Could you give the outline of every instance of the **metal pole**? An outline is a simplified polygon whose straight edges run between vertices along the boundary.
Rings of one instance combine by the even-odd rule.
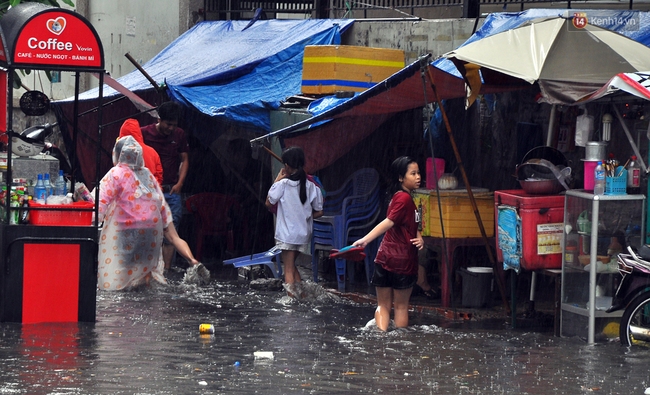
[[[554,136],[554,125],[556,117],[556,113],[557,109],[555,104],[553,104],[551,108],[551,112],[549,118],[549,123],[547,131],[547,135],[546,146],[551,147],[552,145],[553,140]]]
[[[596,286],[597,274],[596,270],[597,258],[598,234],[599,212],[599,196],[594,196],[592,206],[590,253],[589,288],[588,324],[588,344],[593,344],[595,341],[595,318]]]
[[[13,76],[14,70],[13,68],[8,68],[7,73],[8,73],[7,80],[7,107],[6,111],[7,115],[7,130],[6,132],[8,141],[7,144],[7,173],[6,171],[7,178],[6,182],[7,188],[7,192],[5,198],[5,222],[8,226],[10,215],[10,191],[12,180],[12,146],[13,124],[13,88],[14,80]]]
[[[75,86],[73,108],[73,126],[72,130],[73,132],[72,139],[73,143],[70,152],[70,160],[72,168],[71,175],[71,191],[75,191],[75,184],[76,180],[75,175],[77,164],[76,154],[77,150],[78,122],[79,115],[78,113],[79,109],[78,105],[79,97],[79,92],[80,76],[79,72],[75,72]]]
[[[616,105],[612,104],[612,108],[613,107],[618,119],[621,124],[631,146],[635,154],[639,160],[639,162],[643,168],[644,172],[647,174],[649,171],[639,151],[625,122],[625,119],[621,115]]]
[[[101,168],[101,155],[100,155],[102,147],[102,128],[103,130],[102,119],[103,108],[102,103],[103,95],[104,75],[104,71],[99,73],[98,111],[97,116],[98,129],[97,148],[96,170],[95,179],[95,185],[96,183],[95,192],[95,226],[98,226],[98,216],[99,194],[100,187],[99,185],[99,181],[101,178],[100,172]]]
[[[125,55],[130,62],[141,72],[154,88],[157,92],[158,90],[159,92],[160,88],[156,82],[128,52]],[[101,79],[103,82],[103,73],[101,73]]]

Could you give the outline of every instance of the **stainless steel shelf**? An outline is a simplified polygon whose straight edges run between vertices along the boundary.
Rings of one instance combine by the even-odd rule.
[[[583,316],[589,316],[589,310],[585,307],[581,307],[566,303],[562,303],[562,310]],[[594,313],[595,318],[620,317],[622,316],[623,312],[622,310],[616,311],[608,314],[605,310],[600,310],[596,309],[595,314]]]

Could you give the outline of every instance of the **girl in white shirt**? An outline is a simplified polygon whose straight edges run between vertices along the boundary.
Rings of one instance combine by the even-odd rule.
[[[305,163],[304,151],[298,147],[289,147],[282,153],[282,160],[284,166],[279,173],[269,191],[266,201],[266,206],[270,209],[277,204],[277,214],[275,236],[276,246],[282,250],[281,257],[284,267],[285,278],[290,295],[296,288],[297,284],[301,282],[301,277],[295,265],[296,260],[300,253],[311,255],[311,238],[313,226],[313,219],[322,216],[323,203],[321,191],[313,182],[308,182],[306,173],[303,168]]]

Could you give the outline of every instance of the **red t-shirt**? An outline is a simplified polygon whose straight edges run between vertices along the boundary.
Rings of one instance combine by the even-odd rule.
[[[400,191],[393,195],[388,207],[387,216],[394,224],[385,234],[379,248],[375,262],[380,265],[388,271],[399,274],[416,275],[418,270],[418,249],[409,241],[417,236],[418,226],[417,217],[417,209],[410,194],[403,191]]]
[[[178,182],[180,162],[180,153],[189,152],[189,147],[183,129],[176,127],[174,131],[167,136],[159,132],[156,128],[156,124],[151,124],[141,128],[143,138],[145,143],[157,151],[161,161],[163,172],[163,181],[162,185],[174,185]]]

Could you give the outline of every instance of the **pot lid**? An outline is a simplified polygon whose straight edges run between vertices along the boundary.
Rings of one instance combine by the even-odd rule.
[[[490,267],[469,267],[466,269],[470,272],[477,273],[492,273],[493,271],[494,270]]]
[[[522,164],[532,159],[542,159],[546,160],[550,162],[554,165],[568,166],[568,162],[564,154],[560,151],[555,148],[547,146],[540,146],[534,148],[527,152],[527,153],[522,160]]]

